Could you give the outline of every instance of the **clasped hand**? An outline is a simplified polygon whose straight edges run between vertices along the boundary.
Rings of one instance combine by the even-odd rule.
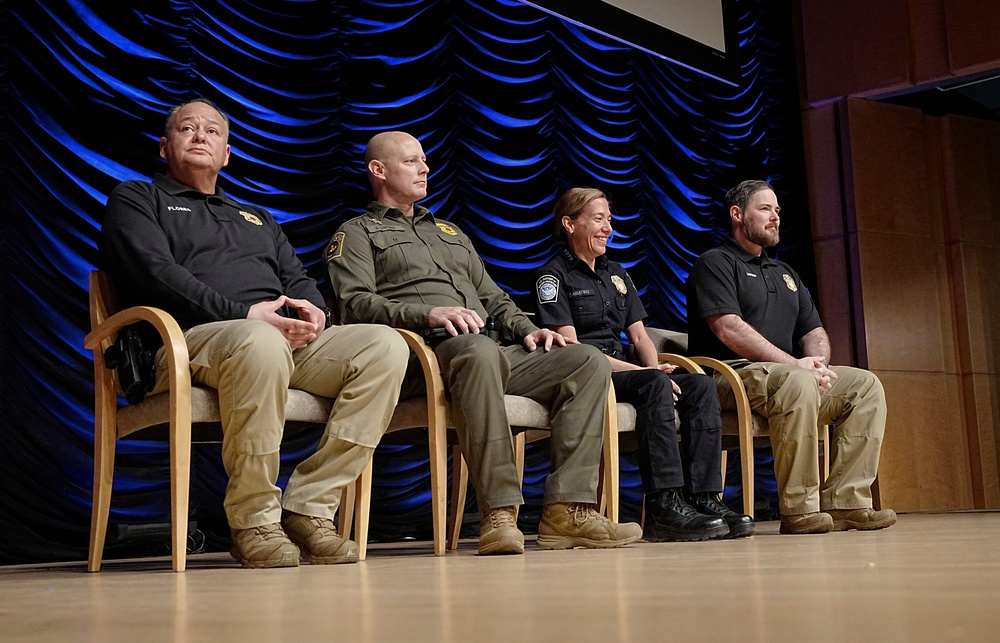
[[[262,302],[252,305],[246,318],[264,321],[278,329],[289,343],[292,349],[304,348],[314,341],[323,331],[325,324],[325,316],[324,312],[307,300],[297,299],[282,296],[275,300]],[[297,311],[299,319],[290,318],[279,315],[276,311],[285,306]]]
[[[796,361],[797,365],[809,371],[817,380],[821,396],[826,393],[832,386],[833,380],[837,378],[837,374],[827,367],[825,358],[821,356],[807,356]]]

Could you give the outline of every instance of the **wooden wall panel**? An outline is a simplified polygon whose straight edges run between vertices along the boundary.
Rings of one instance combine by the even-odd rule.
[[[806,166],[809,184],[809,203],[816,265],[821,268],[817,272],[818,292],[814,294],[826,329],[831,338],[832,360],[839,364],[858,364],[855,348],[853,312],[858,308],[852,297],[855,289],[851,283],[852,272],[847,264],[850,255],[849,240],[845,238],[844,205],[840,175],[840,144],[838,136],[838,113],[834,104],[806,111],[803,115],[803,123],[807,161]]]
[[[1000,39],[997,35],[1000,31],[1000,3],[994,1],[974,0],[944,0],[947,35],[949,45],[951,69],[955,75],[968,74],[1000,67]]]
[[[977,508],[1000,508],[998,435],[997,404],[1000,399],[1000,290],[997,275],[997,259],[1000,255],[1000,164],[997,152],[1000,148],[1000,124],[959,117],[946,117],[941,120],[944,195],[946,204],[946,235],[953,293],[955,297],[956,339],[963,378],[963,397],[973,479],[973,491]]]
[[[839,104],[843,110],[844,184],[849,187],[852,213],[844,215],[849,226],[852,214],[857,230],[857,247],[848,264],[860,275],[860,295],[863,311],[863,332],[856,333],[869,368],[881,376],[886,387],[889,406],[888,436],[879,470],[884,505],[905,511],[973,508],[975,501],[966,418],[967,405],[958,366],[954,308],[943,219],[944,202],[940,184],[942,140],[936,122],[914,109],[849,98]]]
[[[910,86],[910,45],[909,20],[906,0],[800,0],[806,102],[814,106],[843,96],[861,94],[874,88],[904,88]]]
[[[946,11],[942,0],[909,0],[908,5],[910,20],[912,46],[911,51],[911,79],[914,84],[926,83],[948,79],[952,74],[949,57],[947,32],[944,27]]]
[[[930,86],[966,75],[1000,68],[1000,3],[989,0],[799,0],[798,7],[803,87],[802,95],[805,105],[818,106],[849,96],[864,97],[882,96],[920,86]]]
[[[859,260],[861,268],[863,297],[865,302],[864,319],[869,369],[957,374],[949,280],[944,244],[916,236],[859,231]],[[950,427],[956,431],[961,431],[957,422]]]
[[[1000,217],[997,212],[1000,205],[1000,123],[956,116],[947,116],[940,119],[942,128],[943,146],[943,158],[946,168],[944,184],[947,207],[953,215],[948,217],[949,240],[1000,247]]]
[[[973,508],[973,499],[965,439],[956,439],[949,427],[959,423],[963,413],[958,375],[938,373],[884,371],[875,369],[886,391],[889,413],[879,472],[882,505],[900,511],[935,511]]]
[[[927,162],[930,144],[926,132],[924,117],[918,109],[859,99],[846,99],[851,167],[853,171],[849,180],[853,190],[857,230],[890,233],[942,241],[941,207],[936,186],[938,177],[930,175],[932,168]]]

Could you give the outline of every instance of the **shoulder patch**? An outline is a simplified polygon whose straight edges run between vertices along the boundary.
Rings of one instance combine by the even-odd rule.
[[[536,283],[537,296],[539,303],[555,303],[558,301],[559,287],[559,279],[552,275],[543,275]]]
[[[259,226],[263,225],[262,221],[255,215],[251,213],[246,211],[240,210],[239,213],[245,220],[255,225]]]
[[[333,236],[327,248],[325,255],[325,260],[328,264],[332,260],[341,257],[344,242],[347,234],[343,231],[338,231]]]
[[[455,228],[444,222],[437,222],[436,224],[439,229],[445,234],[452,236],[457,236],[458,234]]]

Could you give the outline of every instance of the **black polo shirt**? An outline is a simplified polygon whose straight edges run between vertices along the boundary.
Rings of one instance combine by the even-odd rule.
[[[633,284],[624,267],[601,256],[596,258],[594,271],[565,246],[535,274],[536,302],[541,326],[574,326],[579,341],[595,346],[608,355],[623,360],[621,337],[622,331],[633,323],[645,319],[646,313]]]
[[[741,358],[722,343],[711,330],[705,320],[710,316],[722,314],[736,314],[753,327],[766,339],[777,347],[794,356],[801,356],[799,342],[802,337],[822,324],[814,303],[796,272],[783,262],[772,259],[763,251],[758,258],[731,239],[727,239],[722,245],[703,254],[694,264],[687,283],[689,334],[689,349],[691,353],[725,359]]]
[[[206,195],[159,174],[151,181],[126,181],[115,188],[109,196],[99,243],[102,265],[110,273],[124,305],[147,305],[162,308],[174,316],[182,327],[216,321],[245,318],[252,304],[277,299],[282,295],[308,300],[322,309],[324,302],[313,280],[308,276],[278,224],[266,210],[235,201],[218,188],[214,194]]]

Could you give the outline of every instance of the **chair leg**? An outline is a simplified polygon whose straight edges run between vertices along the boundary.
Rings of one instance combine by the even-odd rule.
[[[190,377],[174,376],[175,365],[172,358],[167,361],[172,372],[170,379],[170,422],[171,506],[172,519],[171,524],[172,560],[174,572],[184,572],[186,565],[192,435]]]
[[[455,445],[452,450],[452,477],[451,506],[448,517],[448,549],[457,550],[463,520],[467,494],[469,471],[459,446]]]
[[[96,372],[94,456],[94,481],[88,565],[88,572],[100,572],[109,516],[113,480],[116,443],[116,405],[112,378],[101,372]],[[105,370],[103,359],[95,352],[95,370]]]
[[[742,488],[744,508],[744,513],[752,518],[754,515],[754,458],[753,441],[749,440],[745,445],[741,443],[740,450],[742,477]]]
[[[512,442],[514,451],[515,465],[517,469],[519,485],[519,489],[523,489],[524,472],[525,462],[526,434],[523,432],[513,435]],[[519,513],[519,506],[515,506],[514,511],[515,524]]]
[[[356,488],[354,512],[356,519],[355,528],[355,539],[359,546],[359,561],[366,560],[370,515],[371,493],[373,478],[373,463],[370,459],[367,465],[358,478],[355,485],[348,485]]]
[[[818,427],[819,437],[819,444],[820,460],[819,465],[820,485],[821,489],[829,475],[830,459],[830,444],[829,442],[830,434],[828,425],[822,424]]]
[[[724,491],[727,474],[727,468],[728,452],[725,448],[721,452],[721,477],[723,488]]]
[[[185,427],[172,427],[170,451],[171,469],[171,530],[172,564],[174,572],[183,572],[186,566],[190,473],[191,439],[191,426],[189,421]]]
[[[435,555],[444,555],[446,550],[447,510],[447,462],[445,430],[442,422],[439,432],[429,427],[429,447],[431,475],[431,497]]]
[[[339,534],[346,538],[350,538],[354,520],[356,505],[356,500],[361,479],[360,475],[353,483],[348,485],[343,488],[337,516],[337,529]]]
[[[599,496],[598,510],[603,512],[602,504],[606,504],[606,514],[608,519],[615,522],[619,521],[619,469],[618,420],[617,403],[613,383],[609,390],[608,399],[605,410],[604,445],[601,463],[604,467],[598,482],[599,490],[603,484],[604,492],[603,500]]]

